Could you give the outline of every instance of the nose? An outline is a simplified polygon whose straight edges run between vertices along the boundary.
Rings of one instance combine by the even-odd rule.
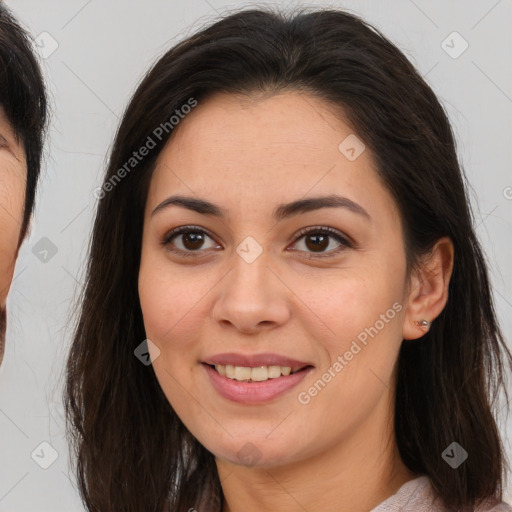
[[[232,268],[220,283],[212,314],[214,320],[225,327],[231,326],[241,332],[249,334],[256,333],[261,330],[274,328],[284,324],[290,318],[290,297],[292,293],[288,287],[280,278],[270,264],[264,252],[256,260],[249,263],[237,255]]]

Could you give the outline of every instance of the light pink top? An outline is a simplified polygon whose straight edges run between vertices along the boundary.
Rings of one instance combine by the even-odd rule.
[[[434,501],[437,496],[431,485],[430,480],[428,476],[421,476],[402,485],[396,493],[374,508],[369,512],[451,512],[443,504],[441,500]],[[492,503],[489,499],[488,504],[480,506],[475,512],[512,512],[512,508],[504,502],[500,504]]]

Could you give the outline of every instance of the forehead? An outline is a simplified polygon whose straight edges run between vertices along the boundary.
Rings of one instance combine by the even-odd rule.
[[[308,94],[299,91],[274,94],[245,96],[223,93],[219,93],[202,102],[189,114],[179,124],[168,145],[176,146],[193,143],[225,150],[249,150],[255,147],[264,148],[276,156],[288,149],[302,156],[317,157],[328,148],[337,152],[340,136],[355,131],[333,113],[333,107],[325,102]]]
[[[167,165],[186,170],[189,180],[218,182],[227,181],[237,185],[271,178],[292,179],[298,180],[302,177],[308,177],[317,170],[327,171],[340,160],[339,144],[354,130],[332,113],[332,107],[321,100],[300,92],[289,92],[266,96],[245,97],[231,94],[218,94],[201,103],[180,122],[168,143],[159,156],[157,170]],[[371,166],[371,158],[367,155],[364,159],[366,165]],[[363,165],[349,165],[347,169],[361,168]]]
[[[355,131],[343,118],[343,113],[325,101],[301,92],[288,92],[267,96],[244,97],[231,94],[218,94],[201,103],[182,119],[159,156],[148,196],[148,206],[153,205],[171,192],[179,192],[205,197],[216,197],[229,209],[238,210],[243,205],[245,215],[251,210],[266,210],[282,199],[329,193],[336,191],[342,192],[362,204],[373,201],[377,207],[394,208],[391,197],[379,178],[372,155],[364,149],[355,159],[349,159],[344,151],[344,141],[357,137]],[[356,139],[361,145],[358,149],[364,148],[362,140]]]

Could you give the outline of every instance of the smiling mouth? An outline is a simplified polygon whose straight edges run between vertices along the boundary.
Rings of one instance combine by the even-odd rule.
[[[241,382],[262,382],[273,379],[290,376],[313,366],[310,365],[299,367],[279,366],[275,365],[251,367],[233,366],[235,365],[206,364],[211,368],[224,377]]]

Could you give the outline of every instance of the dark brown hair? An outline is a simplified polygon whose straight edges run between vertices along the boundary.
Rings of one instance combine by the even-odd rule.
[[[504,379],[503,356],[512,366],[512,357],[504,341],[496,319],[484,255],[475,234],[472,216],[448,118],[433,92],[401,52],[378,31],[357,17],[337,10],[298,11],[291,15],[265,10],[247,10],[232,14],[185,40],[164,54],[141,81],[125,112],[114,141],[104,184],[113,178],[152,132],[192,97],[200,103],[217,91],[245,94],[300,90],[314,95],[341,109],[374,156],[379,174],[398,204],[404,227],[409,269],[443,236],[450,236],[456,250],[447,306],[421,341],[402,343],[398,364],[395,423],[397,445],[404,463],[415,472],[427,474],[445,504],[458,510],[470,510],[485,497],[501,498],[505,455],[492,409]],[[213,454],[206,450],[187,430],[166,399],[152,369],[141,364],[132,352],[146,338],[137,290],[145,200],[156,159],[171,135],[170,130],[142,162],[101,196],[94,225],[85,285],[68,364],[65,396],[68,424],[80,491],[90,512],[150,512],[198,510],[220,512],[223,498]],[[469,453],[469,458],[455,470],[440,455],[455,440]]]
[[[34,208],[36,189],[40,173],[44,138],[47,120],[47,108],[46,91],[39,65],[35,56],[29,35],[19,24],[4,4],[0,0],[0,104],[4,109],[7,119],[11,125],[16,138],[22,142],[26,156],[27,168],[27,175],[24,210],[18,241],[18,248],[25,238],[28,228],[30,217]],[[1,362],[5,345],[6,317],[6,308],[0,308],[0,362]]]
[[[41,72],[30,37],[27,32],[23,29],[4,4],[0,1],[0,103],[3,107],[15,134],[23,144],[26,156],[27,166],[27,182],[25,200],[24,216],[22,221],[19,241],[20,245],[26,234],[30,217],[34,207],[36,188],[40,173],[44,138],[47,120],[47,103],[45,86]]]

